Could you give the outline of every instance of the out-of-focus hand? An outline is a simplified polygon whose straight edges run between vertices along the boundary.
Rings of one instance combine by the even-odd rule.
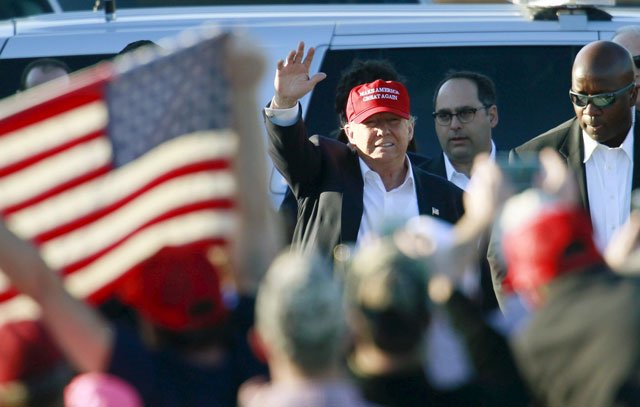
[[[319,72],[311,77],[309,75],[310,66],[314,56],[315,49],[310,47],[305,57],[304,42],[301,41],[298,45],[297,49],[290,52],[284,61],[279,59],[274,82],[275,94],[272,100],[271,107],[278,109],[289,108],[293,107],[297,104],[298,100],[313,89],[315,85],[326,78],[326,74]]]
[[[545,148],[540,152],[539,157],[542,169],[541,179],[539,181],[539,187],[544,191],[554,196],[561,201],[570,205],[578,205],[578,190],[576,180],[574,175],[560,156],[556,151],[550,148]]]
[[[613,270],[623,273],[636,274],[640,274],[640,211],[634,209],[631,213],[628,221],[615,233],[604,252],[604,256],[606,261]]]
[[[465,211],[464,217],[480,231],[484,230],[490,226],[506,199],[512,194],[512,190],[504,180],[503,174],[497,164],[492,161],[487,154],[480,154],[474,161],[472,177],[466,192],[464,193],[463,200]]]

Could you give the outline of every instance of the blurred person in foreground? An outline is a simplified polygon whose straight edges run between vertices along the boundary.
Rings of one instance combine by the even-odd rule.
[[[521,379],[506,339],[490,327],[485,321],[480,308],[464,295],[461,289],[463,269],[476,261],[476,241],[489,227],[494,215],[494,206],[502,192],[495,189],[494,169],[481,166],[477,179],[470,188],[475,194],[475,200],[465,195],[465,214],[454,227],[425,216],[412,219],[389,236],[373,240],[356,251],[353,258],[345,262],[346,296],[350,311],[349,318],[354,338],[354,345],[348,365],[368,400],[386,406],[526,406],[530,397]],[[423,367],[424,337],[433,313],[439,307],[446,313],[462,339],[463,346],[469,354],[477,375],[465,385],[446,390],[435,389],[430,383]]]
[[[102,373],[85,373],[77,376],[65,387],[64,394],[64,402],[65,407],[143,407],[142,401],[136,390],[129,384],[115,376]]]
[[[514,341],[514,351],[520,368],[535,397],[542,405],[563,407],[580,406],[640,406],[640,347],[638,343],[640,328],[640,280],[614,273],[604,260],[595,243],[588,214],[579,202],[575,180],[557,153],[545,149],[540,156],[545,174],[540,189],[530,189],[508,200],[499,219],[504,255],[508,269],[505,285],[524,297],[534,307],[531,321]]]
[[[327,262],[318,256],[296,252],[286,252],[278,257],[270,267],[259,289],[256,304],[256,329],[254,335],[254,342],[258,351],[267,358],[272,382],[266,383],[258,379],[245,383],[239,393],[239,406],[244,407],[323,407],[342,406],[346,407],[367,406],[354,386],[344,374],[342,363],[347,343],[344,309],[339,286]]]
[[[454,223],[462,215],[461,190],[445,180],[416,168],[407,157],[407,147],[413,136],[415,118],[411,114],[408,90],[399,82],[378,80],[354,87],[349,94],[346,111],[348,122],[344,128],[350,144],[319,136],[308,137],[307,130],[301,116],[299,100],[325,78],[325,73],[317,73],[310,77],[309,71],[315,50],[311,47],[305,56],[304,42],[300,42],[297,48],[288,54],[285,60],[278,61],[274,82],[275,94],[264,112],[265,122],[269,136],[269,153],[277,169],[286,179],[298,201],[299,213],[292,244],[296,249],[317,251],[321,255],[331,259],[335,247],[341,243],[362,243],[363,237],[371,233],[377,233],[384,222],[390,220],[402,221],[422,213]]]
[[[6,323],[0,326],[0,407],[63,407],[63,389],[74,375],[74,371],[66,361],[62,353],[41,322],[36,320],[20,320]]]

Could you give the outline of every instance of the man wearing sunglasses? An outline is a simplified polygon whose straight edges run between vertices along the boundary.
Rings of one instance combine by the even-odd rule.
[[[586,45],[577,53],[572,70],[572,82],[568,97],[573,105],[576,117],[510,151],[509,161],[514,162],[521,159],[524,155],[538,152],[548,146],[558,151],[576,177],[580,202],[590,215],[596,243],[600,251],[605,248],[613,235],[629,217],[631,205],[631,190],[640,187],[640,142],[635,142],[635,138],[640,138],[640,126],[635,117],[637,93],[633,60],[627,50],[619,44],[608,41],[596,41]],[[492,276],[499,303],[503,303],[505,298],[501,289],[506,269],[496,249],[500,243],[492,240],[489,251]]]
[[[510,159],[516,159],[525,152],[538,151],[545,147],[552,147],[559,151],[576,175],[581,201],[584,207],[589,210],[594,228],[596,241],[600,249],[604,249],[614,233],[628,218],[631,206],[631,190],[640,186],[640,160],[639,155],[640,143],[634,142],[635,137],[639,137],[640,129],[635,118],[635,106],[637,94],[633,61],[626,49],[620,45],[609,41],[597,41],[584,46],[575,58],[572,71],[572,85],[568,95],[576,113],[575,118],[512,150]]]
[[[631,55],[633,59],[635,67],[635,78],[636,86],[640,86],[640,25],[629,25],[618,28],[615,33],[612,39],[612,41],[624,47]],[[640,98],[638,98],[636,102],[636,110],[640,110]]]

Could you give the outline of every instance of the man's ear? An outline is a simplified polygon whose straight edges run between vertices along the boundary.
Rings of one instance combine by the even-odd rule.
[[[499,121],[499,119],[498,110],[496,105],[493,105],[488,109],[490,122],[492,128],[496,127]]]
[[[255,327],[251,327],[247,333],[248,342],[253,353],[256,358],[260,361],[266,364],[268,361],[268,347],[266,346],[264,341]]]

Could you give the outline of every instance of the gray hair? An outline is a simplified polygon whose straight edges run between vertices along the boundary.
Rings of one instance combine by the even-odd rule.
[[[328,368],[342,356],[346,327],[343,303],[339,286],[333,278],[329,264],[317,255],[297,252],[286,252],[276,258],[267,272],[258,292],[256,303],[256,323],[258,331],[271,350],[284,356],[306,374],[312,375]]]

